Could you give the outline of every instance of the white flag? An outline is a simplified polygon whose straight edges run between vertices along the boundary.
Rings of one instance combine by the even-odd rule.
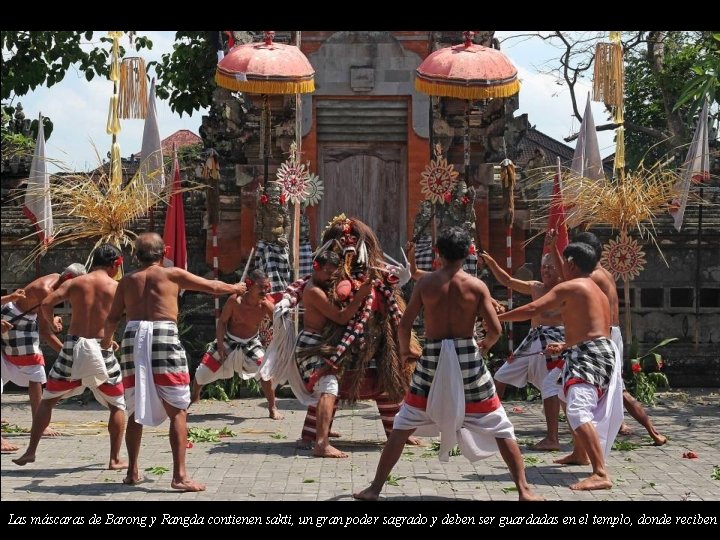
[[[674,220],[674,225],[677,231],[681,230],[683,220],[688,198],[691,181],[701,183],[709,179],[709,148],[708,125],[708,102],[705,100],[687,157],[681,169],[681,177],[674,187],[675,197],[671,202],[669,210]]]
[[[580,179],[568,183],[567,188],[563,187],[563,198],[565,202],[566,224],[570,227],[576,227],[581,223],[583,218],[575,207],[574,202],[582,191],[586,189],[593,189],[591,183],[599,181],[604,182],[605,178],[594,121],[591,109],[590,95],[588,94],[585,111],[578,135],[577,141],[570,169],[570,175]]]
[[[50,185],[45,152],[45,142],[43,120],[41,115],[38,127],[38,134],[34,153],[31,165],[23,209],[24,213],[37,229],[40,242],[45,245],[49,244],[52,240],[53,234],[53,224],[52,209],[50,197]]]
[[[579,176],[593,180],[600,180],[604,179],[604,173],[596,131],[595,125],[591,109],[591,102],[589,94],[588,97],[585,112],[581,125],[570,169],[574,173]]]
[[[157,118],[157,113],[155,97],[155,80],[153,79],[148,97],[147,115],[145,120],[141,150],[142,162],[139,169],[140,179],[147,184],[151,191],[158,193],[164,188],[165,184],[163,158]]]

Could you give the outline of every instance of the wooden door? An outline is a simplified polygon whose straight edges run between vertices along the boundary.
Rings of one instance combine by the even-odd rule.
[[[406,207],[406,145],[386,142],[370,143],[328,142],[319,145],[320,176],[324,181],[325,193],[318,210],[318,223],[321,233],[326,224],[336,215],[344,213],[349,217],[357,217],[369,225],[375,232],[385,252],[400,260],[400,248],[405,243]]]

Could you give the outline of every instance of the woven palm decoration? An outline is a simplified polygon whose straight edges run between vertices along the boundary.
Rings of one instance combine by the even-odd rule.
[[[433,203],[445,204],[447,198],[450,194],[454,186],[457,182],[457,178],[459,174],[454,168],[454,164],[448,164],[447,159],[443,157],[441,147],[438,143],[435,148],[436,159],[431,161],[421,174],[421,187],[426,199]]]
[[[624,154],[625,150],[624,137],[624,104],[623,100],[624,90],[624,74],[623,51],[619,32],[610,32],[610,43],[599,43],[596,49],[593,84],[593,100],[602,102],[613,111],[613,122],[619,126],[616,132],[616,149],[614,169],[621,170],[625,167]]]
[[[147,115],[147,106],[148,98],[147,79],[145,63],[144,59],[139,57],[129,57],[123,59],[121,66],[120,75],[119,117],[123,119],[145,119]]]

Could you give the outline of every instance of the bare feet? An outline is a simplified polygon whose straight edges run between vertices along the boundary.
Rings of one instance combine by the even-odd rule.
[[[414,446],[423,446],[422,441],[414,436],[410,436],[406,442],[405,444],[407,445]]]
[[[657,436],[652,434],[650,435],[654,442],[654,446],[661,446],[667,443],[667,437],[664,436],[659,434]]]
[[[1,451],[4,452],[13,452],[18,451],[19,447],[13,444],[12,444],[4,438],[2,438],[1,442],[2,446]]]
[[[374,491],[371,486],[359,492],[353,494],[353,498],[360,500],[373,501],[378,500],[379,496],[379,492]]]
[[[533,492],[528,489],[524,493],[520,494],[518,500],[521,501],[545,501],[546,499],[542,496],[534,494]]]
[[[630,428],[624,421],[620,428],[618,433],[621,435],[626,436],[631,435],[633,432],[632,428]]]
[[[347,454],[341,451],[330,445],[323,447],[325,448],[316,447],[312,454],[316,457],[329,458],[346,458],[349,456]]]
[[[573,490],[594,490],[609,489],[613,486],[611,480],[606,476],[600,476],[596,474],[592,474],[591,476],[568,487]]]
[[[578,456],[573,452],[567,456],[553,461],[555,463],[565,465],[586,465],[590,464],[589,457],[582,458]]]
[[[560,450],[559,441],[550,441],[547,437],[536,443],[531,447],[533,450],[546,451]]]
[[[177,480],[173,479],[171,483],[171,487],[178,490],[182,491],[191,492],[197,492],[206,490],[206,485],[195,482],[189,479],[185,479]]]
[[[42,436],[45,437],[55,437],[63,435],[58,431],[53,429],[48,426],[43,432]]]
[[[140,475],[139,474],[135,475],[128,473],[128,474],[124,479],[123,477],[122,483],[126,485],[136,485],[143,481],[144,478]]]
[[[307,439],[306,439],[301,438],[296,441],[296,448],[305,450],[309,450],[313,449],[314,441]]]
[[[23,466],[27,464],[27,463],[31,463],[35,462],[35,455],[33,454],[28,454],[27,452],[20,457],[12,460],[15,463],[20,466]]]
[[[120,470],[127,469],[129,464],[125,461],[118,459],[111,459],[108,466],[108,470]]]
[[[338,431],[334,431],[330,430],[328,436],[331,438],[340,438],[341,436],[341,435]]]
[[[269,409],[269,417],[274,420],[283,420],[285,416],[281,414],[277,408],[278,407],[274,407]]]

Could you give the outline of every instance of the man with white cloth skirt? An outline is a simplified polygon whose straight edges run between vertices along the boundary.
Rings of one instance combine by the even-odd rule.
[[[575,451],[580,455],[588,454],[593,473],[587,478],[569,487],[574,490],[588,490],[609,489],[613,485],[604,465],[622,421],[622,392],[620,368],[621,363],[620,352],[610,338],[611,313],[608,298],[590,277],[597,263],[595,251],[587,244],[575,242],[568,245],[563,253],[567,275],[570,279],[556,286],[542,298],[499,316],[502,321],[519,321],[528,319],[543,311],[557,309],[561,311],[565,328],[566,342],[563,353],[564,365],[562,376],[563,391],[559,396],[567,402],[566,414],[575,439]],[[548,346],[548,352],[555,354],[563,345]]]
[[[9,300],[2,305],[2,318],[4,322],[2,335],[1,386],[4,390],[4,383],[11,382],[17,385],[27,387],[33,416],[40,404],[43,392],[42,386],[47,380],[43,353],[40,347],[40,330],[37,313],[43,300],[68,280],[87,273],[83,264],[73,263],[64,269],[60,274],[55,273],[37,278],[23,289],[24,295]],[[49,334],[63,330],[60,317],[54,317],[52,326],[45,331]],[[2,452],[15,452],[18,448],[2,438]],[[56,436],[61,434],[48,426],[43,435],[48,436]]]
[[[394,422],[393,431],[381,455],[373,482],[367,489],[353,495],[357,499],[376,500],[390,472],[400,457],[407,439],[415,431],[422,436],[441,436],[440,461],[447,461],[449,452],[458,441],[463,456],[472,461],[488,457],[499,450],[517,487],[520,500],[543,500],[532,492],[526,480],[523,459],[514,436],[514,430],[496,393],[491,376],[484,363],[482,357],[498,339],[501,329],[488,289],[483,282],[462,270],[472,240],[466,230],[452,226],[441,233],[436,243],[443,267],[423,277],[416,285],[399,327],[399,345],[401,358],[410,359],[410,340],[412,325],[421,308],[424,308],[426,340],[422,358],[417,361],[410,388]],[[486,337],[477,345],[473,336],[477,316],[483,318],[487,327]]]
[[[59,355],[48,375],[48,381],[39,406],[33,418],[30,442],[25,454],[13,462],[19,465],[34,462],[38,445],[43,432],[50,423],[53,409],[60,400],[81,394],[86,387],[91,389],[99,403],[109,408],[108,430],[110,437],[110,454],[108,469],[114,470],[127,468],[127,463],[119,458],[125,424],[123,387],[120,366],[109,343],[105,349],[101,349],[99,341],[103,336],[104,323],[113,301],[118,284],[113,278],[122,264],[121,251],[109,244],[100,244],[93,253],[90,272],[63,283],[59,288],[44,299],[40,309],[40,322],[41,332],[51,346]],[[53,306],[69,300],[72,310],[70,326],[63,342],[54,334],[48,330],[53,324]]]
[[[138,270],[126,274],[120,282],[112,307],[106,321],[102,346],[109,346],[118,323],[124,312],[128,321],[123,335],[121,365],[126,404],[129,417],[126,435],[129,463],[125,484],[134,485],[142,480],[138,464],[143,425],[158,426],[169,416],[170,420],[169,435],[173,458],[173,473],[171,487],[183,491],[203,491],[205,486],[190,479],[187,474],[185,463],[187,440],[187,408],[190,404],[189,373],[185,352],[180,341],[177,327],[178,305],[177,300],[180,289],[216,294],[237,294],[241,296],[247,291],[244,283],[232,284],[207,280],[177,267],[163,267],[164,242],[157,233],[142,233],[136,240],[136,256],[141,266]]]
[[[532,319],[530,332],[508,359],[496,372],[494,377],[497,394],[502,399],[507,384],[523,389],[529,381],[541,392],[547,428],[547,436],[532,447],[536,450],[559,450],[558,422],[560,405],[558,397],[561,388],[547,375],[554,367],[553,358],[545,356],[544,351],[548,343],[565,342],[561,316],[557,311],[542,312]],[[559,271],[554,262],[550,253],[543,254],[541,261],[541,281],[525,281],[514,278],[504,271],[488,253],[483,251],[480,256],[497,280],[503,285],[522,294],[530,295],[533,300],[538,299],[560,282]]]
[[[219,379],[231,379],[236,372],[245,380],[257,378],[268,401],[269,417],[274,420],[283,420],[283,415],[278,411],[272,379],[265,380],[260,376],[259,371],[265,352],[260,336],[260,326],[266,318],[272,317],[275,302],[269,294],[271,285],[266,275],[258,268],[249,273],[244,282],[247,288],[247,293],[241,297],[234,295],[230,296],[224,306],[216,328],[216,340],[210,343],[195,373],[195,377],[191,386],[191,400],[193,404],[199,401],[203,386]]]

